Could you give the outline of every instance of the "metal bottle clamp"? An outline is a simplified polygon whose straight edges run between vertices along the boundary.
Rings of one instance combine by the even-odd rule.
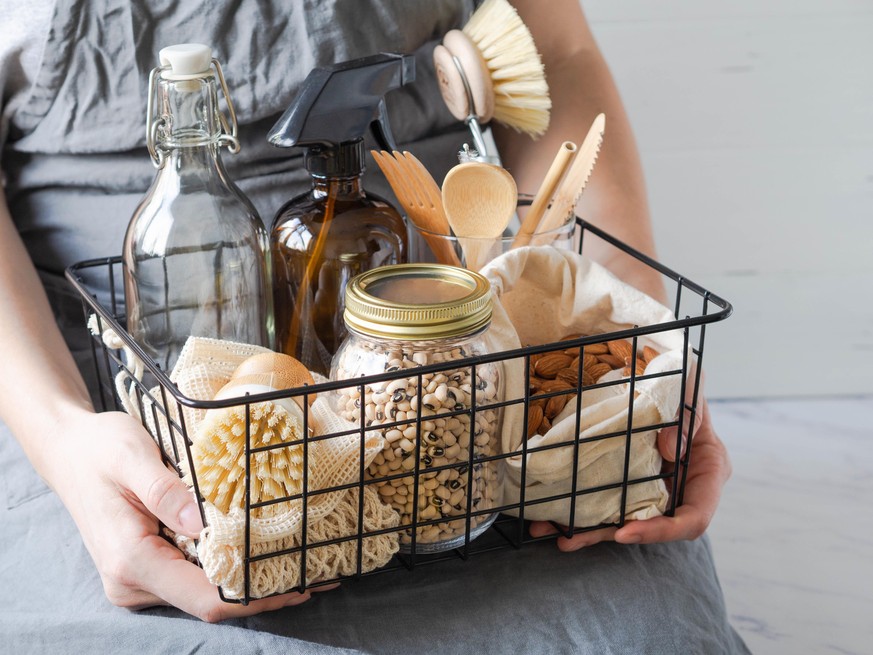
[[[153,68],[149,75],[146,127],[147,147],[156,168],[160,168],[163,164],[166,154],[157,144],[157,137],[158,131],[165,123],[164,117],[155,118],[154,111],[156,92],[156,80],[158,75],[173,69],[170,65]],[[218,117],[222,132],[218,136],[219,145],[227,146],[229,151],[233,154],[239,153],[240,145],[237,135],[238,131],[238,122],[225,79],[219,61],[213,57],[211,61],[215,76],[218,80],[225,98],[230,118],[229,121],[221,111],[217,110]],[[213,75],[212,69],[200,73],[183,75],[173,74],[166,78],[175,81],[181,81],[207,78]]]

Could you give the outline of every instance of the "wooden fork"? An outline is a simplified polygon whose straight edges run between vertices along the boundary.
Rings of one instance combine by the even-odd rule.
[[[411,221],[421,230],[421,234],[429,245],[439,263],[460,266],[460,261],[450,241],[434,235],[451,236],[449,224],[444,210],[439,186],[421,162],[409,152],[392,152],[371,150],[371,153],[391,186]]]

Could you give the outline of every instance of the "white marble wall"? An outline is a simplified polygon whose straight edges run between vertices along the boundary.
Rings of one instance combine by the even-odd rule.
[[[731,450],[734,472],[710,531],[721,580],[733,624],[756,654],[868,654],[873,652],[873,397],[836,399],[711,402],[716,428]]]
[[[708,2],[690,0],[581,0],[617,81],[638,139],[647,179],[660,260],[735,304],[735,316],[711,330],[709,393],[717,397],[751,397],[873,392],[873,303],[862,300],[873,283],[873,2],[869,0],[743,0]],[[805,356],[810,344],[823,344],[827,360],[813,369]]]

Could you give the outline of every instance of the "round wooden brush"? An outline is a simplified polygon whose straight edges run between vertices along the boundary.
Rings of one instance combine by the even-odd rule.
[[[243,404],[226,408],[209,410],[192,441],[191,452],[201,494],[225,514],[232,509],[245,507],[246,475],[245,451],[246,445],[246,423],[248,419],[250,447],[254,448],[289,443],[293,445],[252,453],[250,464],[250,502],[268,501],[301,492],[303,476],[303,445],[294,443],[304,438],[304,396],[250,404],[247,411],[244,401],[245,394],[256,394],[314,384],[314,380],[305,366],[290,356],[276,353],[265,353],[245,359],[235,371],[229,382],[216,394],[215,401],[238,397]],[[310,405],[314,399],[311,394],[306,397]]]
[[[478,149],[482,148],[480,123],[485,123],[493,119],[505,125],[535,137],[544,133],[548,127],[551,104],[542,62],[530,32],[507,0],[486,0],[462,29],[449,31],[434,52],[434,61],[442,95],[452,114],[469,125]]]

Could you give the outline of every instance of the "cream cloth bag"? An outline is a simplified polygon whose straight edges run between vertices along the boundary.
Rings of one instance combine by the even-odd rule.
[[[675,320],[671,312],[655,300],[617,279],[603,267],[575,253],[548,247],[517,248],[495,259],[480,272],[490,280],[496,300],[489,347],[502,350],[554,342],[570,334],[594,335]],[[576,424],[575,397],[554,420],[548,433],[527,439],[528,448],[562,443],[568,446],[527,454],[525,477],[525,518],[568,524],[570,516],[570,498],[534,504],[530,501],[571,492]],[[628,430],[630,399],[629,384],[625,383],[582,392],[580,439]],[[623,435],[579,444],[577,489],[589,489],[623,482],[627,438]],[[679,406],[682,377],[678,374],[636,382],[632,428],[643,428],[675,419]],[[526,435],[521,404],[506,407],[502,437],[503,453],[515,453],[507,459],[503,504],[519,503],[521,487],[522,443]],[[578,496],[575,505],[575,527],[588,527],[620,520],[622,488],[612,488]],[[669,496],[662,479],[628,485],[625,518],[642,519],[662,514]],[[661,462],[654,429],[632,434],[628,477],[629,481],[660,474]],[[646,374],[682,369],[683,338],[676,330],[638,339],[638,350],[647,344],[661,353],[646,367]],[[525,374],[523,358],[505,362],[507,399],[523,398]],[[601,377],[600,382],[621,378],[619,370]]]
[[[372,486],[364,487],[362,526],[358,526],[358,488],[322,493],[315,492],[360,481],[360,434],[349,435],[310,442],[306,458],[309,495],[305,507],[302,499],[278,503],[251,510],[249,520],[250,553],[254,556],[300,547],[303,541],[304,518],[306,531],[306,583],[357,573],[357,539],[315,548],[311,544],[399,526],[399,515],[381,501]],[[222,587],[225,596],[234,600],[244,596],[246,516],[238,495],[236,505],[223,512],[207,500],[203,504],[207,524],[197,543],[181,534],[173,536],[178,546],[192,558],[196,556],[211,582]],[[178,406],[169,394],[163,395],[159,387],[149,391],[154,401],[144,396],[141,411],[128,373],[121,372],[115,384],[126,410],[141,419],[171,458],[176,452],[179,468],[187,482],[192,485],[191,467],[177,426],[183,421],[192,442],[215,440],[212,430],[226,422],[211,420],[215,412],[227,412],[227,417],[239,416],[239,411],[197,409]],[[186,343],[170,376],[183,395],[193,400],[211,400],[245,359],[268,350],[260,347],[212,339],[190,337]],[[250,596],[256,598],[290,590],[300,584],[300,552],[262,559],[252,563],[250,573]],[[361,572],[384,566],[398,550],[399,534],[394,532],[362,539]],[[336,415],[326,398],[318,397],[310,409],[309,424],[314,436],[353,430],[355,426]],[[265,402],[253,405],[250,413],[274,424],[285,418],[286,410],[278,403]],[[382,437],[370,432],[364,445],[364,470],[383,446]],[[236,452],[245,450],[237,445],[228,469],[240,485],[244,484],[244,460],[238,462]],[[303,445],[286,447],[291,452],[285,459],[303,465]],[[302,492],[302,469],[289,478],[298,485],[290,493]],[[120,339],[104,332],[103,339],[111,347],[119,347]],[[257,475],[257,456],[277,451],[267,451],[252,458],[252,476]],[[128,364],[132,372],[141,372],[143,367],[135,362]],[[301,438],[290,434],[288,441]]]

